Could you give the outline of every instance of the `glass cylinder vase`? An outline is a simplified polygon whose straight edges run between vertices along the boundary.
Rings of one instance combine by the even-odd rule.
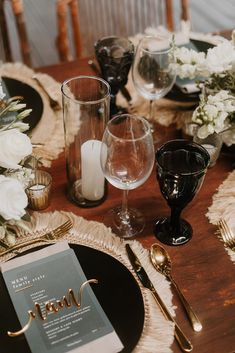
[[[210,135],[203,139],[199,138],[195,131],[194,139],[193,137],[194,142],[195,142],[201,145],[206,149],[210,156],[210,162],[209,167],[213,167],[215,164],[220,154],[220,153],[222,146],[223,143],[221,134],[214,133]]]
[[[65,81],[62,85],[63,109],[65,144],[66,166],[68,182],[68,194],[70,199],[78,205],[82,207],[92,207],[97,205],[104,201],[106,195],[105,180],[100,164],[100,155],[101,141],[106,124],[109,119],[110,105],[110,88],[108,83],[101,78],[89,76],[78,76]]]

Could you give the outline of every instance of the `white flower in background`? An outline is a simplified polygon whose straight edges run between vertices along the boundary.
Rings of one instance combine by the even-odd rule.
[[[22,218],[25,214],[25,208],[27,207],[28,201],[27,196],[21,183],[17,180],[13,178],[7,177],[0,175],[0,201],[1,199],[0,208],[0,216],[4,218],[5,220],[9,220],[13,219],[18,220]]]
[[[184,78],[188,77],[188,78],[192,79],[199,75],[198,68],[198,67],[203,65],[205,61],[205,53],[199,52],[194,51],[193,49],[189,49],[185,47],[180,47],[182,48],[176,48],[174,54],[175,60],[175,64],[173,64],[173,67],[175,71],[180,78]]]
[[[194,112],[192,117],[192,121],[200,126],[197,132],[198,137],[202,139],[206,138],[209,135],[215,133],[220,133],[225,131],[231,127],[231,124],[229,119],[230,115],[235,113],[235,97],[227,91],[223,90],[214,95],[209,95],[206,100],[202,98],[200,103]]]
[[[176,62],[174,66],[178,76],[181,78],[188,78],[192,79],[198,76],[208,77],[212,74],[219,74],[232,69],[235,64],[235,53],[234,46],[232,41],[225,41],[212,48],[208,49],[207,56],[205,53],[186,48],[187,47],[176,48],[174,53]]]
[[[176,62],[175,66],[176,74],[181,78],[188,78],[193,79],[200,76],[200,84],[198,84],[202,91],[200,98],[199,105],[194,112],[192,116],[192,122],[198,126],[197,134],[199,138],[204,139],[209,135],[215,133],[221,134],[223,142],[229,146],[235,143],[235,30],[234,30],[230,41],[225,39],[215,47],[208,49],[207,53],[199,53],[191,49],[191,50],[184,47],[178,48],[174,45],[174,55]]]
[[[0,166],[4,168],[17,169],[21,166],[19,164],[21,160],[32,153],[32,147],[30,139],[28,136],[22,133],[17,129],[11,129],[4,131],[0,131]]]
[[[28,204],[28,199],[25,190],[33,176],[32,169],[26,168],[30,166],[29,162],[30,158],[25,158],[31,155],[32,151],[32,145],[29,137],[23,132],[29,129],[29,125],[21,121],[31,113],[32,109],[25,109],[26,105],[21,103],[21,97],[13,97],[8,99],[4,99],[5,95],[0,82],[0,201],[0,239],[12,246],[15,243],[18,230],[27,228],[25,221],[30,219],[25,210]],[[1,119],[6,116],[10,119]],[[14,114],[7,115],[10,112],[14,112]]]
[[[235,53],[234,46],[232,42],[233,41],[226,41],[222,43],[221,43],[217,46],[208,50],[205,61],[201,64],[199,68],[198,68],[202,76],[206,76],[207,77],[212,74],[217,74],[222,73],[226,71],[232,70],[233,66],[235,62]]]

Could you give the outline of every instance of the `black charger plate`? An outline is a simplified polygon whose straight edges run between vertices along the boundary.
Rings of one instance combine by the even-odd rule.
[[[3,83],[3,87],[7,92],[7,97],[20,96],[24,98],[21,102],[26,104],[26,109],[32,109],[32,111],[30,115],[24,119],[23,118],[23,122],[28,123],[30,127],[29,131],[31,130],[37,125],[41,118],[43,113],[43,102],[41,97],[39,93],[33,88],[29,85],[18,80],[12,78],[6,77],[3,76],[2,79]]]
[[[99,280],[99,285],[91,286],[97,298],[119,337],[124,345],[123,353],[127,353],[132,352],[140,337],[143,329],[144,319],[144,307],[142,295],[139,287],[135,279],[129,270],[121,263],[114,258],[107,254],[102,252],[82,245],[70,244],[70,247],[74,250],[79,261],[87,278],[95,278]],[[8,337],[6,333],[8,329],[14,331],[19,330],[20,326],[15,312],[6,288],[2,275],[0,275],[0,333],[1,351],[5,353],[31,353],[24,335],[14,338]],[[24,253],[25,254],[42,248],[42,246],[30,250]]]

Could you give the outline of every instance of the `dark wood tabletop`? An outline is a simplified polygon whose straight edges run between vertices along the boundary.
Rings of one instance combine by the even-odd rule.
[[[206,216],[207,210],[212,202],[212,198],[219,186],[233,169],[235,158],[235,154],[222,152],[219,159],[213,168],[208,169],[202,188],[196,197],[183,211],[183,217],[189,221],[193,228],[193,237],[187,244],[177,247],[165,246],[172,259],[173,267],[173,276],[203,324],[203,330],[199,333],[195,333],[191,327],[175,292],[173,288],[173,300],[176,307],[176,319],[179,324],[194,346],[193,353],[230,353],[235,351],[235,266],[230,259],[223,245],[215,234],[216,227],[209,222]],[[51,205],[46,211],[63,210],[72,212],[87,219],[102,222],[105,214],[110,208],[121,203],[121,191],[109,185],[107,198],[103,204],[93,208],[81,208],[70,202],[66,196],[66,172],[64,154],[62,153],[58,159],[53,162],[50,170],[53,180],[53,189]],[[169,215],[169,209],[160,192],[156,179],[156,172],[155,167],[151,176],[145,184],[129,193],[129,203],[140,209],[145,215],[147,221],[146,226],[142,234],[135,238],[140,241],[145,248],[149,249],[152,243],[157,241],[153,233],[153,227],[155,219],[160,216]],[[77,61],[38,69],[42,72],[47,73],[59,81],[82,74],[95,75],[87,63],[87,58]],[[179,353],[180,349],[174,340],[173,347],[173,353]],[[181,133],[174,130],[175,137]]]

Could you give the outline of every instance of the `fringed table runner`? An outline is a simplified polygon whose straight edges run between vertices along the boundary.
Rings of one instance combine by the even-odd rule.
[[[220,185],[217,191],[214,195],[212,200],[212,204],[208,210],[207,216],[211,224],[217,225],[219,219],[223,218],[227,223],[232,232],[235,234],[235,170],[228,175],[228,176],[224,182]],[[226,249],[232,261],[235,262],[235,252],[226,247]],[[221,240],[220,234],[217,232],[220,240]]]
[[[93,221],[88,221],[72,213],[56,211],[52,213],[40,213],[34,212],[29,226],[30,230],[28,233],[21,231],[18,241],[23,241],[31,239],[35,239],[47,232],[54,229],[70,218],[73,224],[73,228],[62,238],[70,243],[88,246],[113,256],[130,270],[135,278],[138,280],[130,264],[126,254],[125,246],[126,242],[114,235],[109,228],[100,223]],[[145,311],[145,318],[143,330],[141,337],[134,351],[136,353],[149,353],[153,352],[164,353],[172,353],[171,345],[174,339],[174,329],[173,324],[165,319],[149,290],[145,289],[140,285],[141,291],[143,296]],[[138,241],[128,241],[139,258],[145,269],[149,275],[155,287],[171,313],[175,316],[174,308],[172,305],[172,294],[169,283],[164,276],[156,272],[150,262],[147,249],[146,251]],[[0,261],[6,261],[15,256],[12,252],[8,254],[0,257]],[[26,251],[26,250],[40,245],[40,241],[36,244],[25,247],[19,251]]]

